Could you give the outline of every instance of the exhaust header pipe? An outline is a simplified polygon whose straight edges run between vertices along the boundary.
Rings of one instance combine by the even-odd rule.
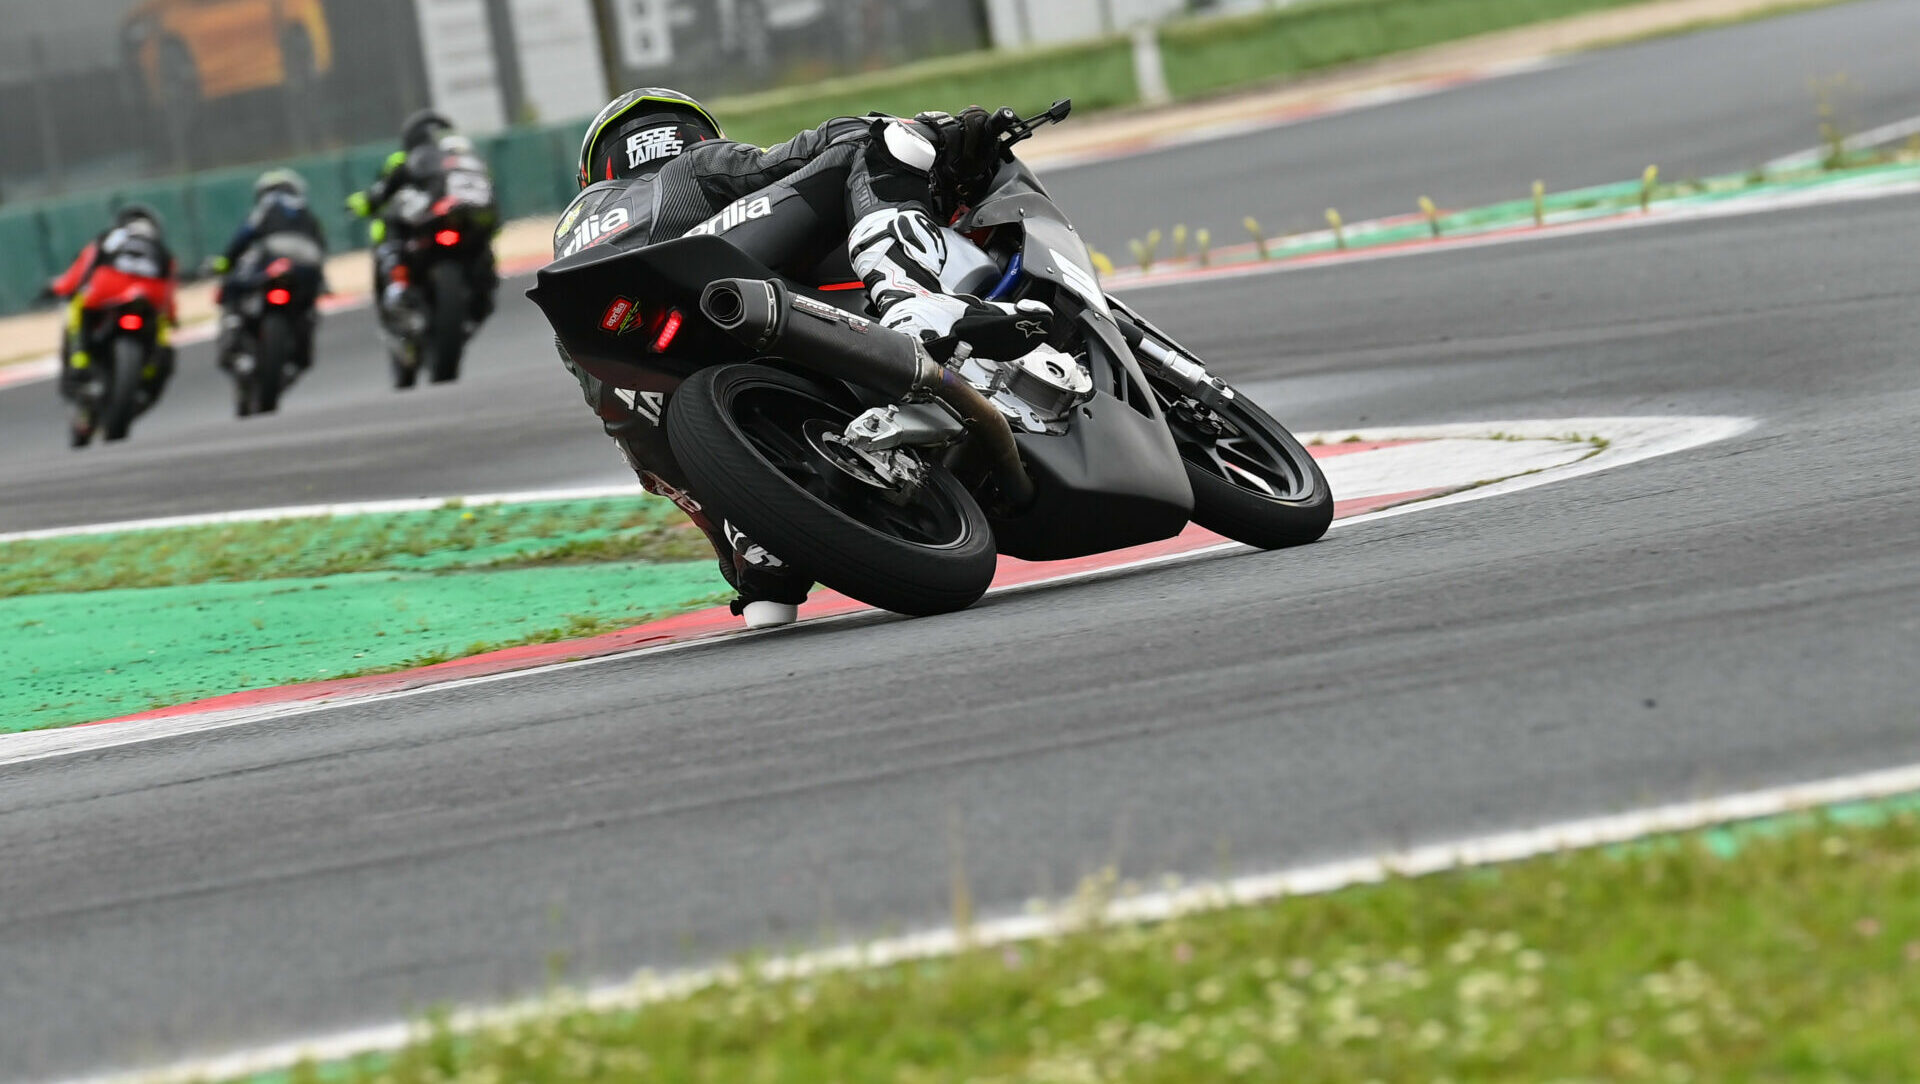
[[[699,305],[710,322],[755,351],[779,356],[828,377],[867,387],[899,400],[940,399],[965,420],[985,455],[998,488],[1015,511],[1026,508],[1034,498],[1034,486],[1024,467],[1005,416],[964,379],[933,360],[916,340],[865,318],[793,292],[780,280],[720,279],[706,286]]]

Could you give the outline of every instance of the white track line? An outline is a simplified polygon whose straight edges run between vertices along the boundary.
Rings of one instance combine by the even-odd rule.
[[[1496,434],[1553,443],[1564,450],[1563,438],[1601,436],[1610,441],[1606,448],[1573,461],[1446,496],[1335,521],[1333,531],[1545,485],[1731,438],[1752,429],[1758,422],[1750,418],[1706,416],[1653,416],[1465,423],[1339,431],[1305,438],[1339,441],[1355,434],[1369,441],[1484,439]],[[431,695],[498,682],[528,678],[713,644],[714,638],[646,647],[610,655],[467,678],[410,689],[329,700],[291,702],[95,726],[83,725],[0,736],[0,767],[81,754],[327,711],[336,708]],[[1234,542],[1204,549],[1143,559],[1116,566],[1062,575],[1047,580],[994,589],[995,595],[1114,576],[1144,569],[1188,562],[1243,548]],[[803,625],[876,619],[871,611],[807,620]],[[759,633],[738,632],[727,639],[781,634],[776,630]],[[1374,488],[1373,492],[1398,492],[1403,490]],[[1471,479],[1454,479],[1453,484],[1468,484]],[[1335,466],[1343,456],[1327,461]]]
[[[1858,133],[1843,140],[1843,148],[1850,152],[1875,147],[1897,140],[1905,139],[1920,133],[1920,115],[1884,125]],[[1769,161],[1762,168],[1769,173],[1804,168],[1818,164],[1828,156],[1830,149],[1827,145],[1798,151]]]
[[[612,485],[458,496],[421,497],[266,508],[174,516],[12,532],[0,535],[0,543],[61,537],[94,535],[134,531],[335,516],[395,513],[439,509],[454,503],[472,507],[503,504],[647,496],[635,483]]]
[[[1106,907],[1103,917],[1108,921],[1145,922],[1284,897],[1323,894],[1349,886],[1518,860],[1563,851],[1627,842],[1656,835],[1792,813],[1834,804],[1887,798],[1920,790],[1920,764],[1674,803],[1617,814],[1562,821],[1507,832],[1465,837],[1397,852],[1362,856],[1123,898]],[[1061,935],[1084,927],[1089,916],[1062,910],[1045,913],[1009,915],[982,922],[963,932],[948,927],[795,955],[755,965],[757,974],[776,980],[858,967],[883,966],[970,949]],[[162,1069],[76,1078],[71,1084],[151,1084],[224,1079],[289,1068],[303,1060],[334,1061],[365,1053],[396,1050],[421,1035],[415,1024],[395,1022],[178,1063]],[[644,1006],[741,977],[737,967],[680,970],[659,977],[644,971],[632,981],[594,986],[574,996],[571,1003],[601,1011]],[[447,1023],[458,1031],[511,1024],[551,1010],[551,1001],[524,1001],[502,1007],[465,1009],[451,1014]]]

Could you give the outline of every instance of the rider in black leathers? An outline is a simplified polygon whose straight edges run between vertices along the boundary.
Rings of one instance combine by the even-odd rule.
[[[497,227],[498,208],[491,201],[491,178],[469,139],[457,133],[446,116],[424,109],[408,119],[402,129],[402,149],[391,154],[380,177],[366,189],[348,197],[347,208],[365,218],[380,214],[402,189],[419,189],[435,200],[446,195],[450,178],[477,177],[484,180],[490,204],[475,213],[476,220],[490,228]],[[405,240],[403,224],[385,218],[375,224],[374,272],[375,298],[383,317],[398,298],[398,288],[389,290],[392,268],[398,263]],[[494,310],[499,278],[491,244],[477,248],[467,269],[472,301],[469,319],[476,325],[485,321]]]
[[[583,190],[559,221],[553,244],[556,259],[635,230],[654,243],[693,233],[720,234],[773,270],[800,275],[835,259],[859,275],[884,325],[919,337],[942,358],[960,341],[1012,357],[1051,332],[1051,313],[1036,301],[1009,305],[947,295],[939,284],[947,247],[939,229],[967,199],[978,196],[1001,160],[991,116],[975,107],[957,118],[927,113],[910,121],[890,117],[836,118],[767,150],[724,139],[719,125],[700,103],[674,90],[647,87],[618,97],[588,126],[577,174]],[[714,523],[689,493],[660,424],[665,397],[609,387],[575,364],[561,349],[562,358],[647,490],[674,500],[710,538],[725,576],[740,594],[732,606],[754,628],[789,623],[812,583],[724,522]]]
[[[290,169],[272,169],[262,174],[254,184],[254,206],[230,239],[223,253],[213,259],[213,269],[223,276],[218,296],[223,311],[217,357],[220,367],[230,367],[243,318],[237,308],[247,289],[273,259],[285,257],[294,261],[303,274],[313,275],[324,293],[324,264],[327,248],[324,227],[308,206],[306,181]],[[298,339],[299,349],[293,362],[303,371],[311,366],[318,312],[308,310]]]

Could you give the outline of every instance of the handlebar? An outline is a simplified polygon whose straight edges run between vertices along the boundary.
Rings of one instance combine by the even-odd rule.
[[[1071,99],[1064,98],[1055,101],[1048,109],[1030,118],[1020,118],[1011,108],[1003,107],[996,113],[996,120],[1001,127],[1000,139],[1002,155],[1012,158],[1012,147],[1033,136],[1040,128],[1065,121],[1072,111]]]

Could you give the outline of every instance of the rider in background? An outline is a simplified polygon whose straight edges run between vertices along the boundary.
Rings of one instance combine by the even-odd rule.
[[[71,299],[62,341],[59,391],[63,399],[74,403],[93,361],[84,347],[86,326],[93,313],[130,293],[141,293],[151,301],[158,315],[155,356],[143,375],[141,410],[149,409],[159,399],[175,368],[175,353],[170,340],[176,317],[177,266],[164,238],[164,227],[157,213],[141,203],[124,205],[116,214],[114,224],[85,245],[69,268],[46,287],[50,296]]]
[[[919,338],[942,359],[962,340],[995,356],[1019,356],[1052,328],[1051,312],[1037,301],[1011,305],[944,293],[939,281],[947,250],[941,230],[966,199],[977,199],[1002,160],[992,117],[974,108],[959,116],[925,113],[911,122],[892,117],[836,118],[767,150],[725,139],[716,119],[694,99],[669,88],[648,88],[627,92],[606,106],[586,130],[576,177],[583,190],[559,221],[552,251],[560,259],[614,237],[636,233],[652,244],[692,233],[718,234],[775,271],[803,276],[821,264],[861,279],[884,325]],[[575,364],[562,349],[562,358],[647,491],[673,499],[709,537],[723,574],[739,593],[732,607],[753,628],[791,623],[813,584],[725,522],[714,522],[690,493],[659,424],[666,396],[609,387]]]
[[[402,149],[390,155],[380,177],[367,189],[349,196],[346,206],[362,218],[381,214],[402,189],[418,189],[437,202],[448,194],[449,186],[468,176],[489,177],[486,163],[478,157],[471,140],[455,131],[449,119],[431,110],[421,110],[406,121],[401,134]],[[384,317],[405,291],[405,285],[391,282],[392,269],[400,262],[405,225],[388,217],[373,223],[375,298]],[[491,245],[482,247],[468,271],[473,307],[468,317],[477,325],[492,314],[499,278]],[[487,196],[497,229],[497,208],[492,207],[490,177]]]
[[[254,202],[248,216],[236,230],[222,254],[212,259],[213,270],[223,275],[217,296],[223,310],[218,355],[220,367],[230,368],[242,320],[237,308],[251,285],[271,260],[284,257],[320,281],[318,292],[324,293],[324,267],[327,245],[323,226],[308,206],[306,181],[296,171],[275,168],[262,174],[254,184]],[[311,365],[318,314],[309,310],[299,339],[300,349],[294,363],[303,371]]]

